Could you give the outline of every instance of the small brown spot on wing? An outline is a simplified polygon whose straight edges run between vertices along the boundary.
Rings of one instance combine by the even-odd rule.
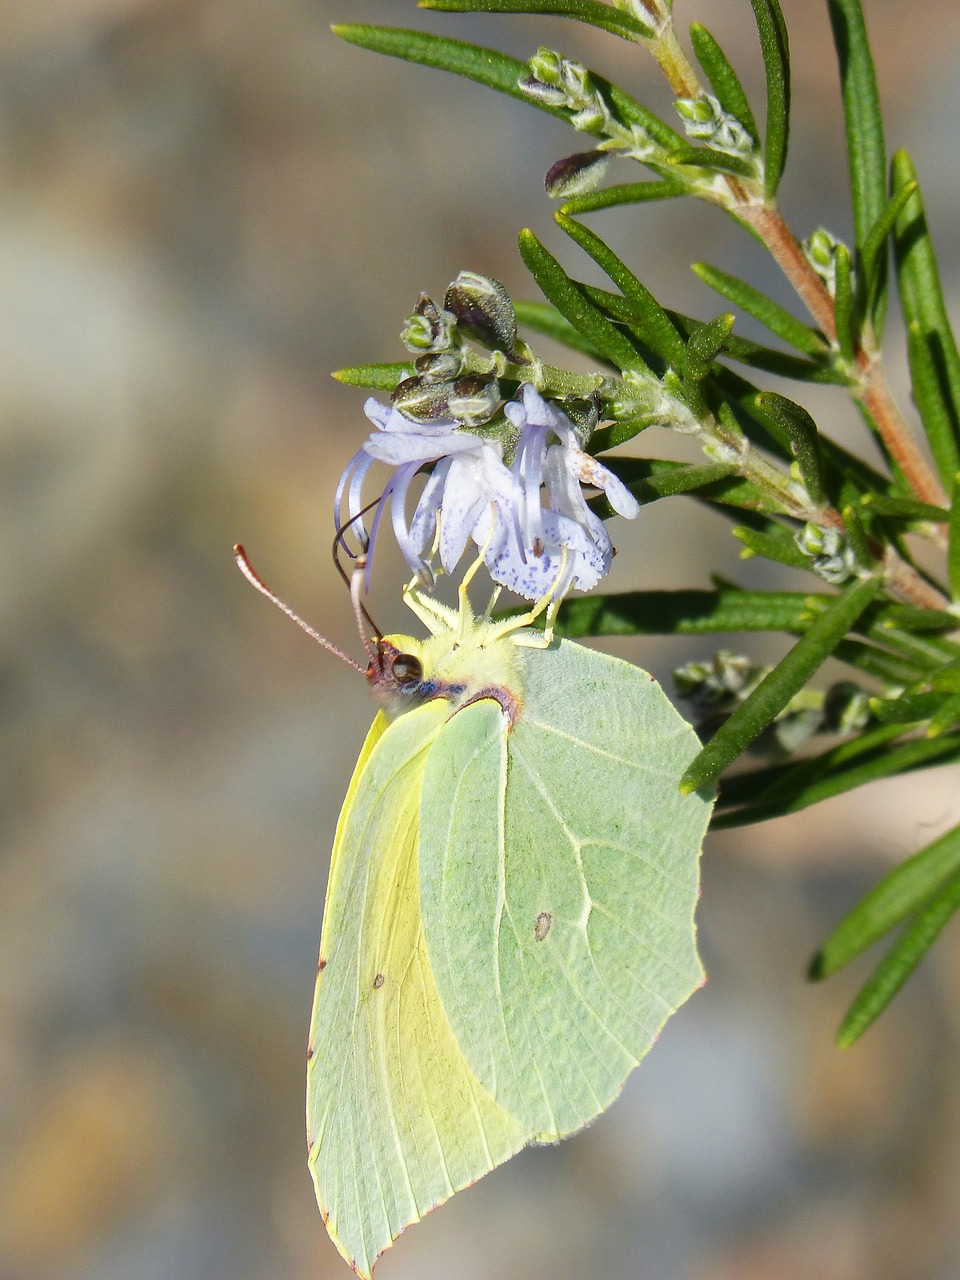
[[[374,989],[378,989],[383,986],[385,981],[383,973],[377,973],[374,979],[373,984]]]
[[[307,1061],[309,1062],[312,1058],[314,1054],[314,1047],[312,1043],[309,1043],[307,1047]]]
[[[552,914],[543,910],[537,917],[534,930],[534,936],[536,941],[540,942],[544,940],[548,934],[552,925]]]
[[[326,966],[326,958],[320,957],[318,964],[318,974],[323,972]]]

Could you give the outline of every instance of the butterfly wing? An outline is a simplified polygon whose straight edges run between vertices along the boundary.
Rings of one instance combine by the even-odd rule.
[[[529,1131],[500,1108],[472,1076],[443,1011],[427,956],[420,919],[418,875],[419,811],[425,763],[450,710],[445,702],[436,701],[401,716],[387,728],[379,716],[365,745],[338,824],[325,909],[319,974],[311,1028],[307,1103],[309,1160],[323,1217],[340,1252],[361,1276],[369,1276],[378,1255],[413,1221],[525,1145]]]
[[[523,651],[523,713],[511,732],[498,703],[487,699],[453,715],[426,759],[421,816],[421,909],[431,964],[442,1004],[471,1069],[502,1107],[541,1138],[556,1139],[584,1125],[612,1101],[671,1013],[702,983],[693,916],[698,894],[698,856],[711,805],[698,795],[680,797],[677,783],[700,744],[651,676],[630,664],[566,642],[550,650]]]

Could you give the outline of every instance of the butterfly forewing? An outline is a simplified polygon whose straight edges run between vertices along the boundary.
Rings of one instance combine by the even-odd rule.
[[[450,709],[441,699],[399,717],[363,755],[338,827],[325,912],[321,964],[311,1030],[308,1075],[308,1156],[320,1206],[337,1247],[360,1274],[368,1277],[376,1258],[408,1224],[515,1152],[529,1140],[528,1130],[499,1107],[470,1073],[439,999],[425,948],[419,910],[418,859],[419,813],[425,759]]]

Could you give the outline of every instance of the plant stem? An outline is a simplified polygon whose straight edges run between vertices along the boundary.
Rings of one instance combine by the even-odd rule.
[[[887,386],[879,354],[861,347],[856,358],[860,378],[852,392],[868,411],[889,454],[920,501],[937,506],[947,506],[948,501],[938,479],[924,458]],[[831,343],[836,339],[833,298],[807,260],[800,245],[777,209],[766,205],[746,204],[736,209],[736,216],[752,230],[765,245],[792,285],[813,319]]]

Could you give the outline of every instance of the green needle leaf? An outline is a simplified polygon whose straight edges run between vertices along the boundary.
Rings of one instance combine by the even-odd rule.
[[[931,717],[927,729],[927,738],[936,738],[956,727],[960,720],[960,693],[942,700],[938,709]]]
[[[853,626],[880,588],[879,579],[869,577],[853,581],[816,620],[781,662],[773,669],[721,727],[687,770],[681,782],[681,792],[689,793],[713,784],[724,770],[763,730],[802,688]]]
[[[743,525],[734,527],[731,531],[734,537],[743,543],[745,550],[740,556],[745,559],[751,556],[760,556],[799,570],[810,570],[811,560],[800,551],[792,534],[786,527],[775,522],[770,522],[766,531]]]
[[[331,376],[344,385],[354,386],[392,392],[400,381],[413,375],[415,371],[413,363],[377,363],[352,366],[335,371]]]
[[[775,196],[785,165],[789,133],[790,81],[789,41],[785,22],[777,0],[751,0],[758,29],[765,72],[767,99],[766,135],[764,153],[765,193],[769,200]]]
[[[951,509],[949,521],[948,564],[948,574],[951,598],[955,604],[960,603],[960,471],[953,477],[953,487]]]
[[[913,185],[913,192],[897,219],[894,248],[901,302],[910,337],[911,372],[917,384],[917,401],[940,477],[948,488],[952,484],[954,475],[960,468],[960,356],[944,303],[937,261],[927,226],[922,197],[909,156],[904,150],[894,155],[891,167],[891,185],[894,192]]]
[[[850,363],[854,360],[857,338],[857,325],[853,307],[854,301],[851,256],[848,248],[844,245],[837,243],[835,254],[836,275],[835,280],[835,316],[838,346],[844,359]]]
[[[653,296],[613,251],[591,230],[558,211],[554,217],[560,227],[591,256],[617,286],[630,305],[633,324],[638,328],[640,338],[654,352],[673,365],[681,365],[684,358],[686,345],[667,314]]]
[[[739,775],[724,786],[720,802],[733,803],[728,791],[733,784],[741,784],[737,791],[739,799],[749,801],[738,808],[728,809],[713,823],[717,829],[758,823],[801,810],[872,782],[924,768],[955,763],[960,756],[960,736],[950,735],[935,739],[913,739],[867,753],[862,761],[842,767],[844,744],[839,748],[796,764],[779,766],[776,780],[771,770],[767,780],[773,784],[762,790],[757,786],[752,773]],[[862,737],[872,739],[880,733],[895,737],[903,734],[903,726],[885,725]],[[837,647],[835,656],[842,656],[842,645]]]
[[[692,263],[693,272],[709,286],[760,321],[773,333],[797,349],[812,357],[823,357],[829,353],[829,347],[823,337],[803,323],[777,303],[749,284],[704,262]]]
[[[838,1030],[837,1043],[842,1049],[851,1046],[885,1009],[930,948],[946,924],[960,906],[960,874],[945,885],[941,893],[915,916],[883,958],[850,1007]]]
[[[872,315],[877,298],[885,285],[887,270],[887,242],[899,216],[916,187],[916,183],[903,185],[888,202],[872,227],[860,251],[858,265],[858,312],[864,320]]]
[[[803,407],[776,393],[764,392],[755,397],[754,406],[757,411],[770,417],[788,436],[808,493],[815,505],[823,505],[826,500],[823,475],[823,460],[820,447],[820,437],[815,421]]]
[[[560,213],[568,215],[576,215],[622,205],[641,203],[684,196],[690,192],[688,184],[678,179],[658,181],[649,181],[611,186],[567,200],[560,207]]]
[[[557,261],[530,230],[522,230],[519,237],[520,252],[525,264],[548,299],[576,330],[619,369],[649,372],[648,367],[628,339],[589,300],[566,273]]]
[[[604,355],[577,330],[549,303],[534,301],[512,300],[518,324],[548,337],[599,362],[610,363]]]
[[[946,384],[942,360],[938,360],[939,346],[935,335],[923,332],[918,321],[909,323],[907,331],[908,355],[914,401],[921,418],[938,472],[947,482],[960,463],[959,432],[949,388]]]
[[[678,149],[667,158],[669,165],[686,166],[729,173],[746,178],[755,178],[757,174],[757,167],[753,160],[744,158],[706,146],[687,146],[683,150]]]
[[[960,825],[911,857],[885,875],[839,924],[823,944],[811,962],[809,976],[814,980],[820,980],[837,972],[924,904],[960,871]]]
[[[861,255],[886,205],[886,157],[878,88],[860,0],[827,0],[840,69],[846,129],[856,245]],[[886,260],[877,259],[875,301],[869,320],[877,336],[881,333],[885,306]]]
[[[367,25],[337,24],[332,27],[334,33],[348,42],[367,49],[466,77],[549,113],[558,118],[568,120],[571,113],[569,109],[549,106],[532,99],[518,88],[518,81],[529,74],[528,64],[497,51],[457,40],[417,31]]]
[[[738,120],[755,141],[759,144],[760,135],[750,106],[738,76],[715,38],[702,24],[695,22],[690,26],[690,36],[695,54],[709,80],[715,96],[726,113]]]
[[[803,631],[816,618],[817,610],[811,606],[813,598],[797,593],[752,592],[725,589],[716,591],[691,590],[634,592],[567,599],[561,608],[557,628],[566,637],[625,635],[630,634],[661,635],[666,634],[703,635],[727,632]]]
[[[419,0],[418,7],[422,9],[447,12],[484,12],[510,14],[538,14],[571,18],[625,38],[652,38],[655,34],[652,28],[626,12],[611,10],[608,5],[590,0]]]

